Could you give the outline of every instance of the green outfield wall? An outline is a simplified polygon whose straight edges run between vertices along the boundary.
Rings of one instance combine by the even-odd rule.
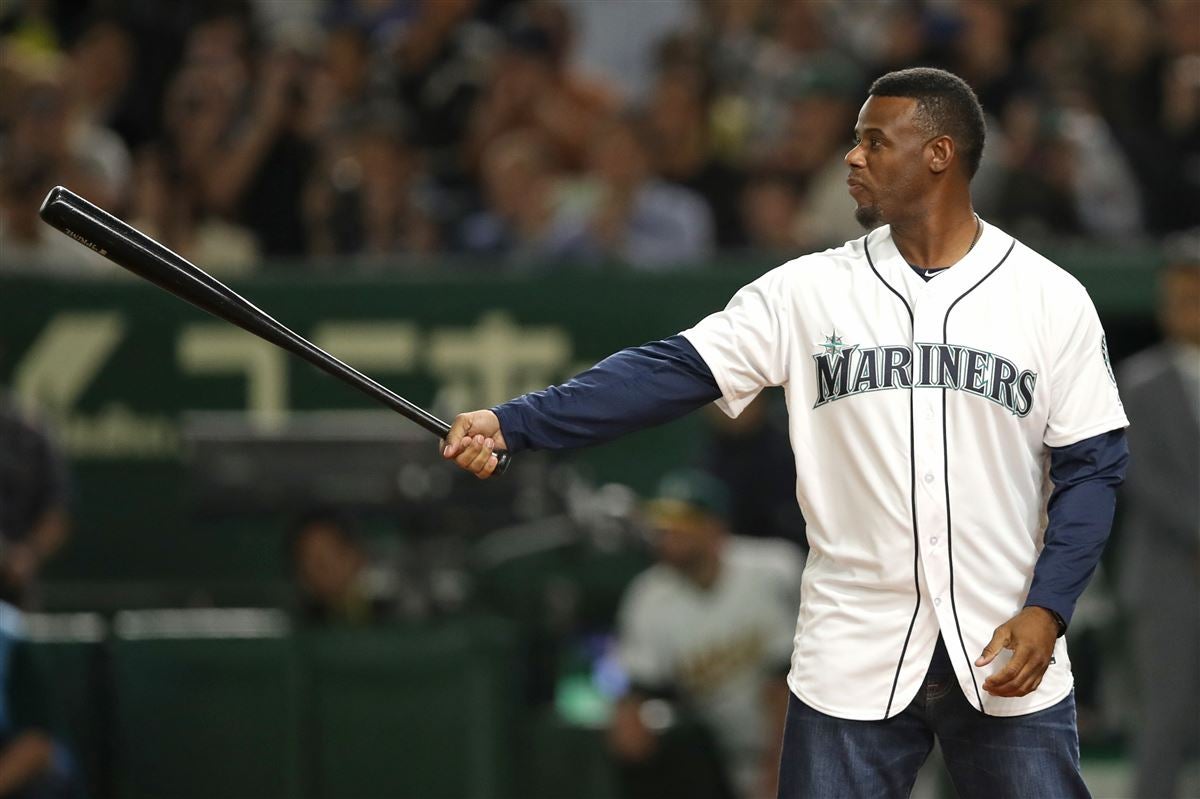
[[[78,528],[70,548],[49,573],[53,581],[119,581],[185,578],[251,579],[280,572],[277,538],[236,527],[198,530],[183,514],[180,482],[181,416],[188,411],[239,411],[268,427],[294,411],[373,408],[368,400],[270,345],[198,311],[154,287],[119,274],[112,280],[66,282],[27,276],[0,277],[0,381],[49,420],[73,462]],[[457,409],[480,407],[562,379],[619,348],[673,334],[723,306],[736,289],[770,267],[768,263],[741,261],[661,276],[607,270],[512,274],[453,265],[417,276],[334,275],[281,266],[231,285],[277,319],[418,403],[448,417]],[[1055,254],[1089,288],[1105,320],[1115,359],[1150,340],[1156,254],[1087,250]],[[598,480],[621,480],[644,490],[666,469],[690,458],[700,421],[687,419],[575,456]]]

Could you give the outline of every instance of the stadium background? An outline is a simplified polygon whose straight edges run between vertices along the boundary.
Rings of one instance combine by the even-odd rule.
[[[603,745],[607,635],[623,585],[649,561],[633,510],[666,470],[701,459],[714,428],[702,414],[583,454],[524,458],[512,476],[485,487],[447,473],[428,438],[306,367],[126,276],[34,219],[48,187],[63,182],[196,260],[287,324],[444,417],[562,379],[615,349],[678,332],[769,266],[856,235],[840,160],[867,83],[885,70],[917,64],[947,66],[973,83],[988,114],[989,146],[976,188],[979,213],[1039,248],[1081,279],[1097,301],[1115,363],[1157,340],[1154,283],[1164,240],[1195,225],[1200,204],[1200,7],[1192,0],[842,2],[390,0],[179,0],[9,0],[0,10],[0,382],[49,423],[71,463],[73,536],[41,578],[29,627],[58,700],[61,734],[74,745],[95,796],[609,796],[613,790]],[[315,630],[292,621],[295,598],[283,538],[291,518],[320,504],[347,511],[379,564],[388,564],[417,608],[389,625]],[[1072,628],[1088,779],[1120,792],[1134,712],[1112,546]],[[624,230],[608,199],[631,187],[645,191],[639,230]]]

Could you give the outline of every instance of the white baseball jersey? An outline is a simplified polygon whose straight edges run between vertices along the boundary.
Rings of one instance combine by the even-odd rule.
[[[733,537],[723,553],[721,570],[714,585],[704,590],[671,567],[659,563],[637,577],[623,598],[619,615],[619,658],[634,684],[676,687],[714,735],[738,795],[752,795],[766,749],[768,728],[763,699],[765,679],[777,674],[792,652],[793,622],[803,566],[799,549],[790,542]]]
[[[742,289],[725,308],[684,333],[711,369],[723,395],[717,405],[735,417],[765,385],[785,387],[798,477],[797,498],[808,524],[809,549],[788,685],[800,699],[825,714],[848,719],[882,719],[903,712],[922,684],[940,630],[943,635],[961,688],[975,708],[1004,717],[1032,712],[1061,701],[1073,686],[1065,641],[1060,639],[1040,688],[1023,698],[1000,698],[983,692],[982,683],[1009,660],[1007,650],[984,669],[973,665],[995,629],[1022,609],[1042,545],[1049,491],[1049,450],[1128,425],[1111,373],[1102,329],[1090,297],[1074,278],[999,229],[985,223],[977,245],[957,264],[927,283],[917,276],[899,253],[886,226],[840,248],[795,259]]]

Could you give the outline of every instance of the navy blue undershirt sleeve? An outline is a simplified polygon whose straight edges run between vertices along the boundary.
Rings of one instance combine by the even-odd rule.
[[[609,441],[627,433],[673,420],[719,398],[721,393],[710,369],[689,341],[677,335],[666,339],[619,351],[563,384],[527,394],[495,407],[506,446],[512,453],[524,450],[554,450],[583,447]]]
[[[1051,449],[1050,476],[1054,486],[1048,505],[1048,524],[1044,536],[1044,547],[1037,561],[1026,605],[1043,607],[1056,613],[1068,625],[1077,602],[1095,570],[1111,530],[1115,506],[1116,490],[1124,479],[1129,453],[1124,430],[1119,428],[1064,447]]]

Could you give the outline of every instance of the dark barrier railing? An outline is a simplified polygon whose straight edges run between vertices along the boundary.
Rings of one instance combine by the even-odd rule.
[[[39,636],[29,644],[54,712],[56,738],[71,754],[90,796],[129,799],[274,797],[278,798],[395,796],[503,798],[517,796],[515,765],[522,742],[516,637],[510,625],[493,618],[467,618],[408,628],[295,632],[272,611],[165,611],[117,615],[111,635]]]

